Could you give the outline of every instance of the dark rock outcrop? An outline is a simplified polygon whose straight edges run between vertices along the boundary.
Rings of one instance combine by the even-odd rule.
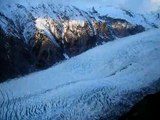
[[[6,79],[14,77],[19,75],[23,75],[30,72],[34,64],[34,58],[31,53],[29,49],[24,43],[23,41],[15,37],[11,36],[6,36],[4,32],[3,32],[1,28],[0,33],[0,82],[5,81]]]
[[[119,120],[159,120],[160,118],[160,92],[157,92],[159,93],[149,95],[147,96],[133,107],[129,112],[122,116]]]
[[[139,25],[134,25],[130,23],[125,20],[121,19],[114,19],[110,17],[104,16],[100,16],[100,18],[104,20],[109,24],[110,28],[115,36],[121,38],[121,37],[125,37],[127,36],[132,35],[145,31],[145,28],[143,26]]]
[[[34,39],[34,41],[35,39],[34,44],[32,48],[32,53],[34,56],[36,60],[35,59],[36,68],[40,69],[42,68],[46,68],[53,64],[54,64],[59,61],[63,60],[66,58],[63,56],[63,52],[62,49],[56,47],[47,37],[47,36],[44,35],[38,32],[37,32]]]

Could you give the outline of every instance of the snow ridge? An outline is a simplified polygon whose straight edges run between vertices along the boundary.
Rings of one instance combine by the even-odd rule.
[[[129,10],[127,10],[111,6],[94,6],[90,8],[81,9],[71,5],[57,3],[57,2],[52,1],[43,2],[38,2],[34,4],[28,2],[30,1],[25,1],[24,3],[18,2],[15,4],[3,4],[1,8],[0,9],[0,25],[4,30],[7,33],[16,36],[24,38],[26,42],[30,40],[34,35],[36,29],[41,30],[41,28],[35,26],[42,24],[40,23],[43,22],[48,18],[56,20],[63,22],[62,20],[65,19],[62,17],[66,17],[74,23],[71,24],[75,24],[74,21],[78,22],[79,21],[87,21],[90,23],[95,20],[100,21],[104,21],[100,19],[101,16],[105,16],[115,18],[123,19],[129,22],[134,25],[141,25],[148,29],[156,27],[159,27],[160,23],[160,18],[158,17],[159,13],[157,12],[145,14],[137,14]],[[49,32],[45,31],[45,32],[49,37],[50,39],[50,36],[52,40],[57,46],[56,42]],[[46,24],[44,27],[47,28]]]

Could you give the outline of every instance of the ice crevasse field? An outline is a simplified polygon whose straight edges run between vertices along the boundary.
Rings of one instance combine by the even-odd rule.
[[[160,76],[160,29],[154,29],[133,36],[127,37],[110,42],[89,50],[81,55],[77,56],[58,64],[48,69],[8,81],[0,84],[0,120],[8,119],[6,120],[22,119],[27,120],[53,119],[58,120],[62,119],[73,120],[92,120],[102,118],[114,119],[131,108],[134,104],[143,98],[146,94],[153,93],[159,90]]]

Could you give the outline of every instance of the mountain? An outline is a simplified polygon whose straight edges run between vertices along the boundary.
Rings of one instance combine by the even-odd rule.
[[[76,6],[70,5],[60,2],[34,2],[30,2],[26,1],[13,2],[13,4],[5,2],[1,4],[0,11],[0,31],[2,35],[3,43],[4,45],[0,47],[0,50],[6,52],[3,52],[4,56],[2,56],[1,63],[4,69],[1,69],[1,75],[0,79],[3,80],[20,75],[50,67],[50,66],[59,62],[80,54],[85,51],[96,46],[115,39],[124,37],[138,33],[153,28],[158,28],[160,24],[159,12],[145,14],[141,14],[133,13],[132,11],[120,8],[109,6],[94,6],[89,8],[81,7],[84,5],[79,5],[80,9]],[[15,43],[10,43],[10,39],[14,39]],[[9,47],[3,47],[6,43]],[[5,58],[6,53],[9,57]],[[21,61],[25,61],[24,63],[19,62]],[[20,56],[15,56],[15,54],[18,55]],[[17,48],[20,50],[15,50]],[[11,76],[10,71],[12,74]]]
[[[98,2],[94,0],[84,0],[80,1],[74,0],[36,0],[2,0],[0,4],[0,120],[13,120],[17,119],[32,120],[96,120],[109,120],[126,119],[153,118],[160,114],[151,106],[159,107],[159,93],[155,94],[160,91],[160,31],[160,11],[144,13],[140,13],[136,10],[132,11],[122,7],[105,5],[105,0]],[[148,98],[148,94],[154,94]]]
[[[87,51],[60,64],[53,66],[49,69],[38,72],[6,82],[0,84],[0,120],[8,119],[10,120],[21,119],[26,120],[31,119],[32,120],[50,119],[57,120],[61,119],[70,120],[94,120],[106,118],[108,120],[116,119],[129,109],[146,95],[150,93],[154,93],[160,90],[159,82],[160,74],[160,41],[159,37],[160,33],[160,29],[154,29],[135,35],[124,38],[118,39],[96,47]]]

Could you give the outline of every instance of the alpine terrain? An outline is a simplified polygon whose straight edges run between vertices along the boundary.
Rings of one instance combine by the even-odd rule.
[[[0,120],[118,120],[123,114],[128,112],[134,105],[143,99],[146,95],[160,92],[160,12],[158,10],[146,13],[140,13],[120,7],[100,4],[86,6],[82,4],[78,5],[74,4],[67,4],[67,2],[61,2],[57,0],[49,1],[38,0],[36,1],[31,0],[17,1],[13,0],[14,2],[2,2],[0,5]]]

